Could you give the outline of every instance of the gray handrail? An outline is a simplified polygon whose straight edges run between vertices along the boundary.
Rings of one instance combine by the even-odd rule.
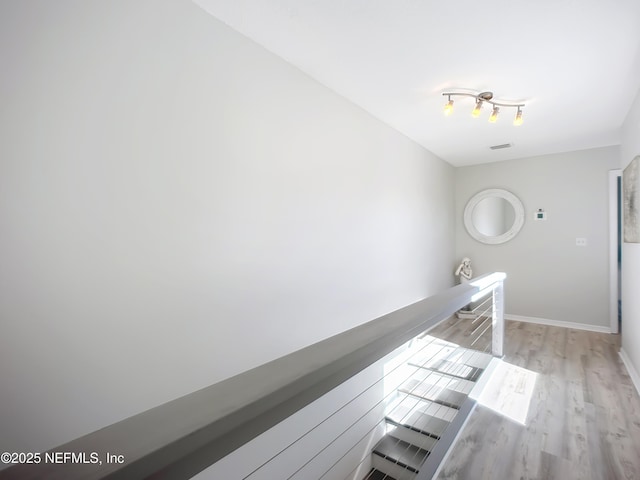
[[[82,463],[55,464],[44,462],[28,465],[19,465],[0,471],[0,478],[41,479],[121,479],[144,478],[181,479],[193,476],[334,388],[421,333],[437,324],[471,301],[472,297],[497,282],[501,284],[505,274],[495,273],[479,277],[466,284],[462,284],[260,366],[200,390],[141,413],[55,448],[49,452],[96,453],[102,464]],[[104,461],[108,452],[115,451],[127,460],[123,463],[108,463]]]

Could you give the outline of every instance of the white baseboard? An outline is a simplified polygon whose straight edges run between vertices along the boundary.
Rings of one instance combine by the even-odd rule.
[[[640,376],[626,353],[623,348],[621,348],[619,354],[620,357],[627,370],[630,377],[635,387],[640,395]]]
[[[600,326],[571,322],[562,321],[533,317],[523,316],[519,315],[505,314],[504,317],[507,320],[511,320],[553,326],[583,330],[601,333],[611,333],[610,327]]]

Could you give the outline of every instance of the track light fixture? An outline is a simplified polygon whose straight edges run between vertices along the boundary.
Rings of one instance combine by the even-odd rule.
[[[476,103],[474,108],[472,111],[472,116],[476,117],[480,116],[482,107],[485,102],[493,106],[493,109],[489,118],[489,122],[496,123],[499,112],[499,107],[508,107],[517,108],[517,112],[514,121],[514,125],[518,126],[522,124],[522,109],[525,105],[523,104],[498,102],[494,101],[492,92],[487,91],[476,94],[468,93],[446,92],[442,94],[448,97],[448,101],[444,109],[446,115],[450,115],[453,110],[453,103],[452,96],[465,96],[475,98]]]
[[[494,123],[496,122],[499,111],[499,107],[498,106],[494,106],[491,114],[489,118],[489,122]]]
[[[521,108],[519,105],[518,108],[515,119],[514,120],[514,125],[518,126],[522,124],[523,120],[522,119],[522,113]]]
[[[481,99],[477,99],[476,102],[475,108],[473,109],[472,114],[473,117],[476,118],[480,115],[483,102],[483,100]]]
[[[444,108],[444,111],[445,115],[449,115],[452,113],[453,109],[453,99],[452,101],[449,95],[448,100],[448,101]]]

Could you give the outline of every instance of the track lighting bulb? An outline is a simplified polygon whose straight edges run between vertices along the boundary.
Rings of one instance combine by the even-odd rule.
[[[445,115],[449,115],[452,113],[453,109],[453,100],[449,97],[448,101],[444,108],[444,111]]]
[[[515,126],[519,126],[522,125],[523,122],[522,117],[522,112],[519,106],[517,112],[513,123],[514,123]]]
[[[476,118],[480,115],[483,101],[484,100],[478,99],[476,102],[475,108],[473,109],[472,114],[473,117]]]
[[[489,122],[491,123],[495,123],[496,122],[499,111],[499,108],[496,106],[494,106],[491,114],[489,118]]]

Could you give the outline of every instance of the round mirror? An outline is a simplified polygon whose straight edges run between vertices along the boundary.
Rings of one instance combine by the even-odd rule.
[[[468,232],[474,239],[487,244],[498,244],[506,242],[515,236],[524,225],[524,207],[518,198],[510,192],[500,189],[490,189],[480,192],[470,199],[465,208],[464,215],[464,223]]]

